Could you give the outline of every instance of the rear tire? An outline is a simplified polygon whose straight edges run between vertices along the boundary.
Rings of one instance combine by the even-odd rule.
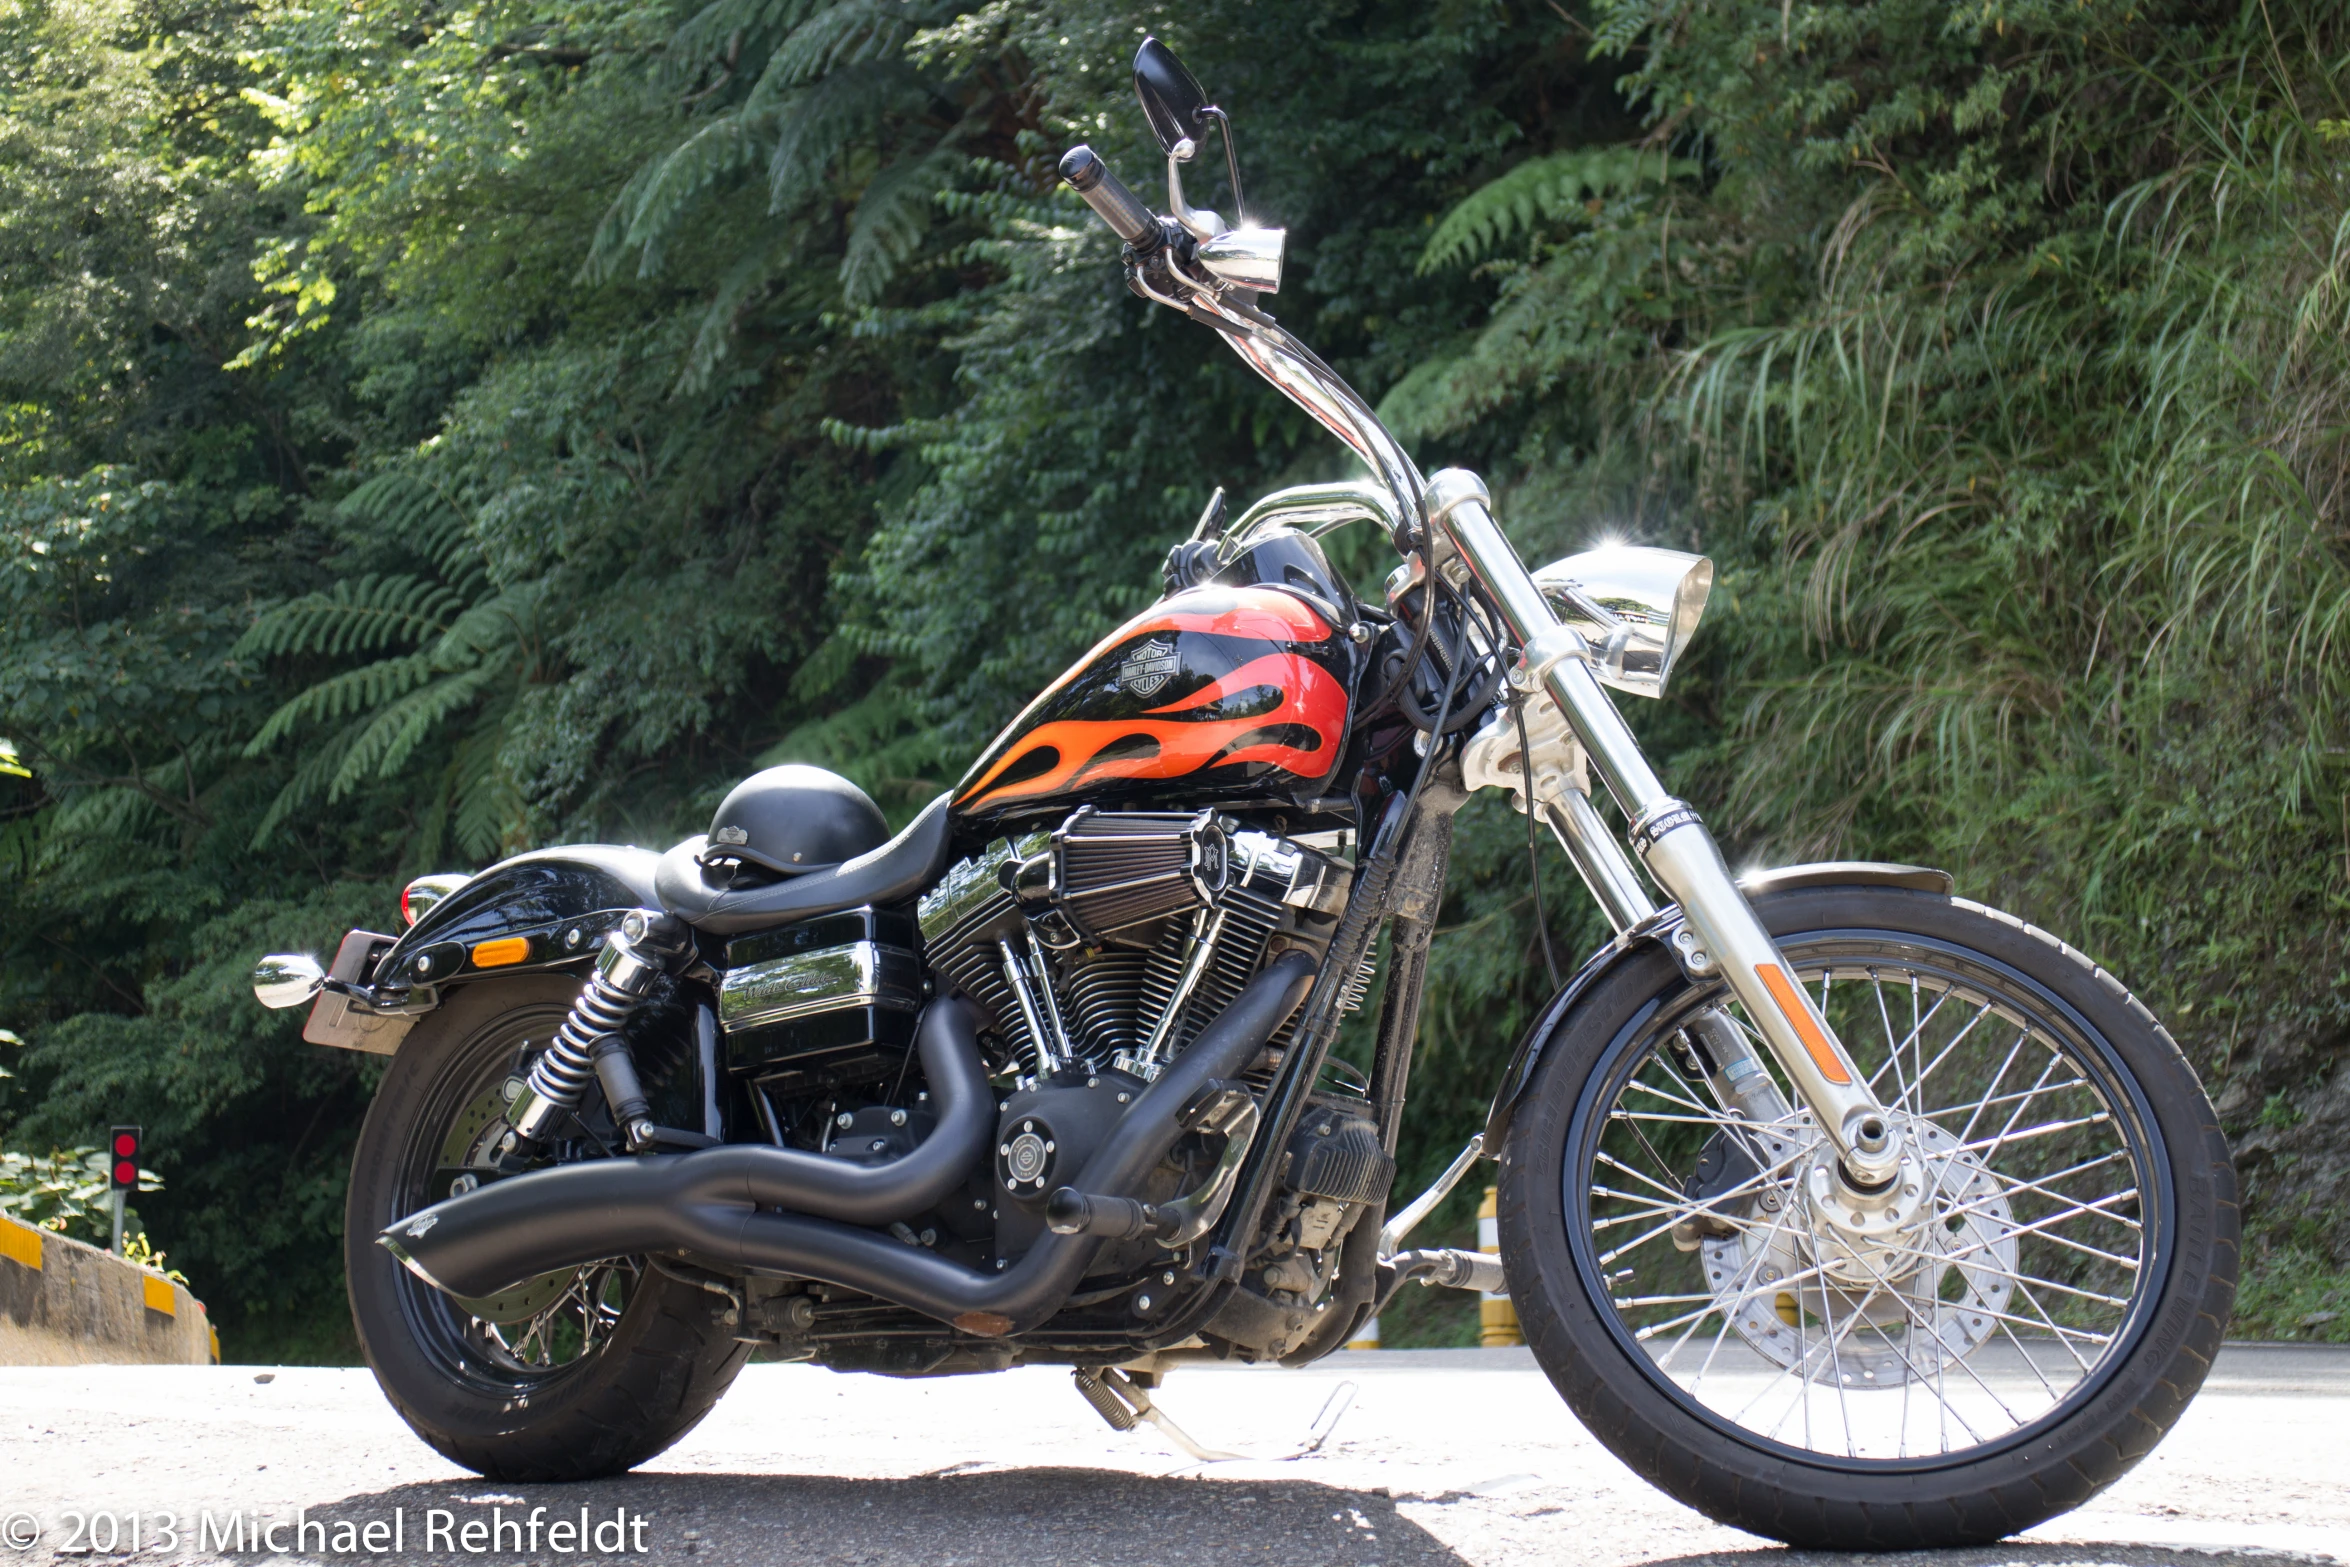
[[[662,1452],[699,1422],[736,1376],[752,1346],[734,1341],[726,1298],[633,1258],[618,1258],[526,1285],[477,1307],[499,1320],[486,1320],[413,1276],[375,1241],[383,1228],[445,1194],[452,1165],[463,1166],[503,1128],[499,1087],[531,1046],[542,1049],[578,994],[579,979],[539,974],[465,985],[408,1032],[370,1109],[356,1149],[346,1213],[346,1266],[354,1323],[365,1358],[389,1401],[420,1437],[449,1460],[495,1480],[525,1482],[586,1480],[620,1473]]]
[[[1499,1180],[1500,1243],[1512,1299],[1536,1361],[1593,1434],[1650,1483],[1718,1521],[1805,1548],[1921,1549],[1988,1543],[2079,1506],[2144,1457],[2173,1425],[2209,1370],[2228,1322],[2237,1276],[2238,1214],[2234,1168],[2208,1099],[2172,1039],[2111,975],[2040,930],[1974,903],[1914,891],[1873,887],[1808,888],[1758,900],[1757,912],[1797,969],[1832,974],[1838,983],[1876,964],[1971,977],[1992,1014],[2049,1021],[2064,1050],[2086,1062],[2082,1098],[2111,1107],[2110,1129],[2064,1120],[2042,1146],[2105,1133],[2127,1145],[2135,1183],[2121,1197],[2060,1196],[2094,1220],[2122,1212],[2144,1248],[2077,1316],[2059,1295],[2054,1313],[2027,1321],[2021,1291],[2060,1274],[2034,1272],[2027,1185],[1945,1202],[1908,1249],[1879,1255],[1962,1256],[1979,1280],[1999,1269],[1971,1225],[1994,1205],[2005,1225],[2005,1277],[2018,1281],[2004,1343],[1986,1339],[1977,1315],[1976,1348],[2055,1368],[2070,1353],[2084,1364],[2069,1388],[2041,1379],[2047,1404],[2009,1429],[1913,1450],[1911,1396],[1956,1399],[1908,1357],[1939,1365],[1954,1386],[1962,1355],[1945,1350],[1939,1323],[1984,1306],[1996,1335],[2000,1316],[1956,1262],[1929,1267],[1908,1296],[1874,1287],[1838,1288],[1820,1261],[1818,1227],[1789,1240],[1788,1216],[1809,1211],[1766,1170],[1733,1242],[1790,1269],[1758,1272],[1786,1284],[1707,1284],[1737,1252],[1642,1253],[1626,1161],[1603,1152],[1602,1139],[1641,1135],[1641,1120],[1699,1119],[1698,1126],[1657,1126],[1656,1147],[1677,1148],[1665,1135],[1706,1130],[1701,1119],[1681,1111],[1626,1120],[1623,1097],[1644,1061],[1669,1065],[1669,1034],[1702,998],[1659,945],[1640,947],[1599,980],[1560,1023],[1515,1114]],[[1862,1413],[1828,1405],[1841,1424],[1835,1439],[1819,1439],[1811,1416],[1815,1399],[1887,1411],[1891,1386],[1859,1387],[1851,1370],[1870,1334],[1884,1342],[1872,1365],[1896,1365],[1899,1443],[1868,1457]],[[1939,1134],[1941,1147],[1989,1148],[1968,1166],[1976,1193],[2004,1185],[1978,1172],[2004,1154],[2005,1133],[1969,1142],[1975,1122]],[[1801,1402],[1802,1424],[1763,1429],[1770,1407],[1749,1385],[1780,1386]],[[1829,1375],[1818,1358],[1846,1309],[1845,1365]],[[1696,1385],[1675,1358],[1694,1330],[1704,1357]],[[1885,1039],[1916,1050],[1925,1029],[1887,1020]],[[1778,1341],[1777,1322],[1744,1304],[1773,1300],[1800,1352]],[[1687,1153],[1657,1154],[1672,1180],[1695,1168]],[[1648,1197],[1653,1215],[1669,1221],[1687,1199]],[[1898,1321],[1883,1301],[1923,1301]]]

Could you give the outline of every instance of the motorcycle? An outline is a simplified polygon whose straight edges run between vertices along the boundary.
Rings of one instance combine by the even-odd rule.
[[[1167,158],[1168,214],[1153,213],[1084,145],[1060,172],[1118,238],[1131,291],[1207,327],[1360,458],[1368,479],[1279,490],[1229,520],[1221,491],[1165,564],[1165,595],[1081,657],[900,833],[852,783],[812,767],[770,768],[735,788],[704,833],[666,851],[570,845],[407,886],[402,933],[348,932],[331,962],[277,955],[255,977],[264,1004],[311,1007],[305,1038],[391,1057],[358,1143],[348,1202],[347,1277],[360,1344],[393,1406],[440,1453],[499,1480],[570,1480],[619,1472],[661,1451],[703,1417],[753,1352],[902,1377],[1060,1363],[1114,1427],[1163,1418],[1150,1389],[1189,1356],[1300,1366],[1338,1349],[1405,1284],[1508,1293],[1535,1359],[1586,1427],[1639,1474],[1713,1519],[1802,1546],[1930,1547],[1991,1541],[2079,1505],[2149,1452],[2201,1384],[2231,1311],[2238,1249],[2234,1171],[2208,1099],[2169,1035],[2120,983],[2080,953],[1919,866],[1835,861],[1733,877],[1697,811],[1662,786],[1609,693],[1660,697],[1705,611],[1711,563],[1668,550],[1611,545],[1528,570],[1472,472],[1422,474],[1360,396],[1262,306],[1281,284],[1284,232],[1188,205],[1182,175],[1213,124],[1241,204],[1230,119],[1155,39],[1133,65],[1141,106]],[[1457,810],[1490,788],[1554,837],[1617,932],[1554,995],[1518,1046],[1483,1129],[1429,1190],[1389,1209],[1423,984]],[[1481,1158],[1498,1162],[1499,1255],[1406,1246],[1414,1229]],[[1402,558],[1376,603],[1357,598],[1319,541],[1359,522],[1382,529]],[[1381,987],[1367,1072],[1331,1052],[1375,981]],[[1628,825],[1620,838],[1593,800],[1594,773]]]

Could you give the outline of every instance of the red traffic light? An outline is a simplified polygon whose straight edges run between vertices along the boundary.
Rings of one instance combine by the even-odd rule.
[[[115,1126],[110,1131],[109,1144],[111,1155],[109,1171],[109,1185],[112,1190],[136,1190],[139,1175],[138,1162],[141,1154],[142,1130],[139,1126]]]

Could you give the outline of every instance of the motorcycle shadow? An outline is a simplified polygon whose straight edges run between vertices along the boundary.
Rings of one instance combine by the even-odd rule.
[[[1837,1552],[1762,1547],[1749,1551],[1712,1552],[1627,1563],[1625,1567],[2256,1567],[2276,1567],[2297,1563],[2327,1564],[2334,1560],[2266,1549],[2177,1548],[2119,1543],[2049,1543],[2013,1540],[1985,1547],[1904,1552]]]
[[[357,1495],[310,1509],[312,1520],[399,1522],[403,1562],[581,1562],[579,1551],[549,1548],[548,1525],[585,1519],[608,1543],[616,1513],[645,1521],[640,1537],[586,1553],[591,1560],[695,1567],[842,1564],[870,1567],[1055,1567],[1067,1564],[1147,1563],[1152,1567],[1232,1567],[1260,1563],[1291,1567],[1465,1567],[1465,1559],[1401,1515],[1389,1496],[1306,1482],[1253,1483],[1149,1476],[1074,1467],[1037,1467],[881,1479],[650,1471],[575,1485],[513,1485],[487,1481],[417,1484]],[[535,1550],[528,1531],[533,1509],[543,1509]]]
[[[1982,1548],[1901,1554],[1792,1551],[1754,1540],[1752,1548],[1658,1557],[1579,1535],[1568,1510],[1549,1510],[1537,1542],[1519,1528],[1444,1530],[1477,1541],[1464,1556],[1403,1512],[1389,1495],[1298,1479],[1276,1481],[1139,1475],[1104,1469],[1043,1466],[892,1478],[645,1472],[578,1485],[512,1485],[483,1481],[416,1484],[352,1496],[308,1511],[313,1524],[397,1523],[405,1562],[577,1564],[585,1559],[682,1567],[788,1564],[792,1567],[1074,1567],[1078,1564],[1137,1563],[1158,1567],[1501,1567],[1506,1562],[1589,1563],[1598,1567],[2183,1567],[2277,1567],[2281,1553],[2174,1549],[2129,1545],[2014,1542]],[[343,1554],[326,1538],[327,1550],[295,1552],[315,1560]],[[589,1550],[578,1549],[576,1526],[585,1519]],[[1406,1508],[1437,1499],[1404,1497]]]

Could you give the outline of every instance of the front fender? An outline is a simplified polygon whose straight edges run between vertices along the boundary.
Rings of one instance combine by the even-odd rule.
[[[1668,942],[1683,922],[1679,906],[1670,905],[1623,932],[1589,958],[1548,1003],[1517,1046],[1489,1112],[1484,1147],[1487,1157],[1499,1159],[1516,1107],[1558,1029],[1578,1000],[1612,969],[1649,942]],[[1808,863],[1753,873],[1740,879],[1740,888],[1749,899],[1795,889],[1837,885],[1897,886],[1948,895],[1954,884],[1948,872],[1933,868],[1880,862],[1837,861]]]

